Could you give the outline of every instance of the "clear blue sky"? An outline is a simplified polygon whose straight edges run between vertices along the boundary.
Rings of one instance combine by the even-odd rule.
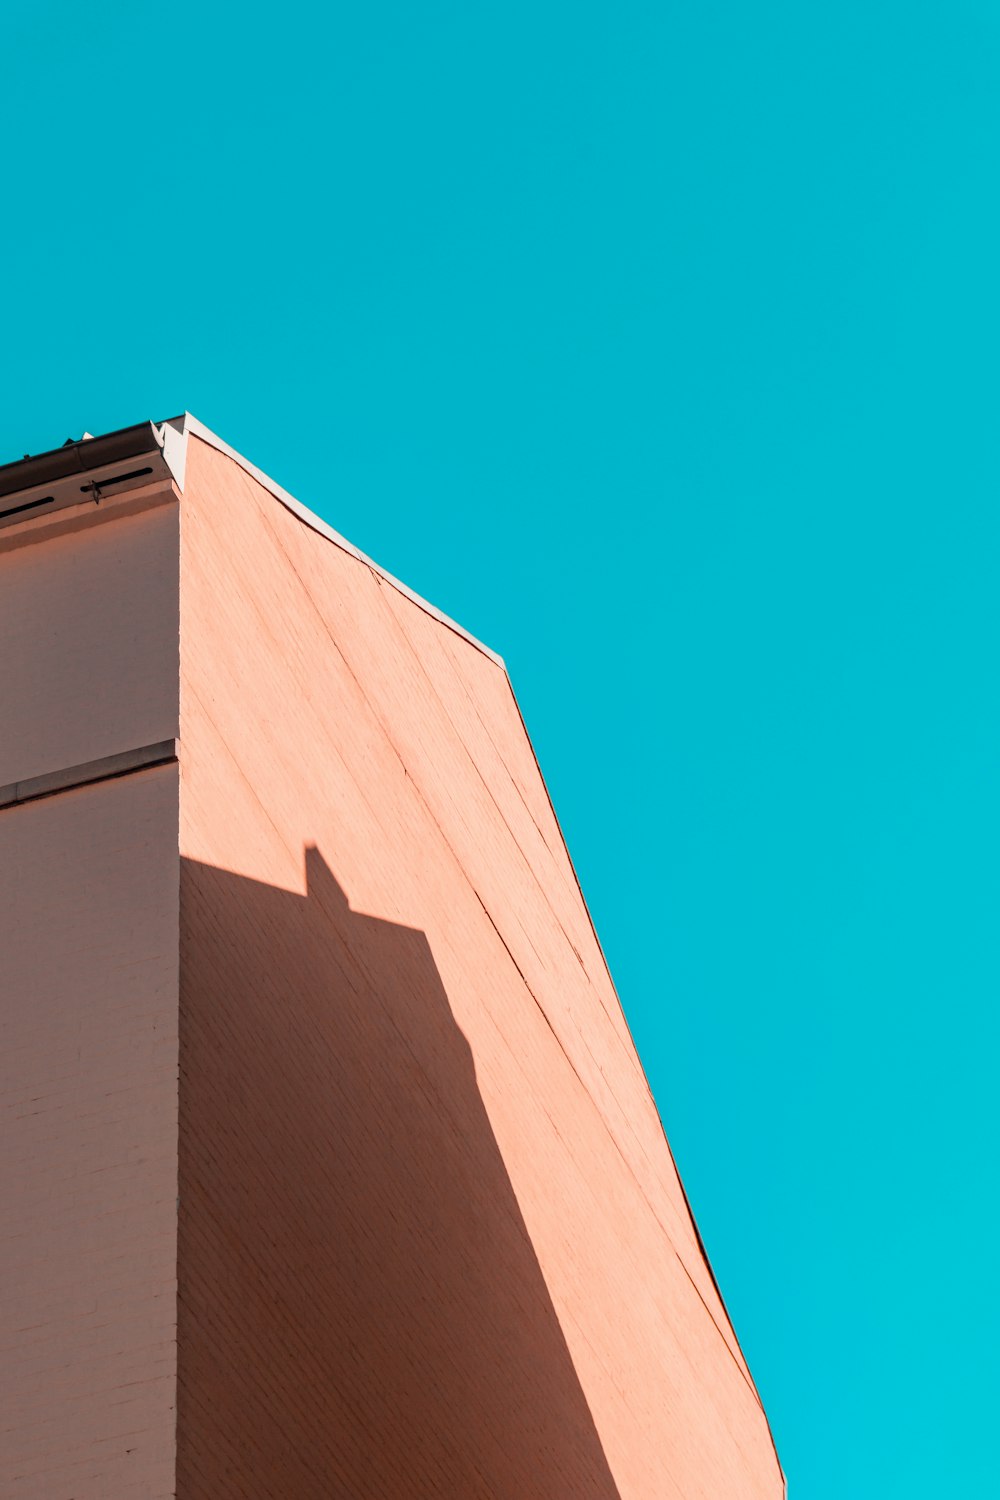
[[[0,114],[3,190],[1,459],[187,406],[345,534],[506,656],[712,1259],[768,1410],[795,1500],[979,1496],[995,1492],[998,903],[1000,888],[998,397],[1000,393],[1000,11],[985,2],[712,3],[299,4],[36,3],[7,12]]]

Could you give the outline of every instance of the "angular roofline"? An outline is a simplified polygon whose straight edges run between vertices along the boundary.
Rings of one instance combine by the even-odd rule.
[[[170,477],[183,492],[188,438],[194,436],[228,457],[306,525],[370,568],[376,575],[505,670],[503,659],[459,624],[375,562],[189,412],[158,423],[148,421],[103,434],[70,441],[60,447],[0,465],[0,525],[15,525],[22,520],[81,504],[81,496],[97,499],[112,491],[117,495],[153,479]],[[153,466],[121,474],[99,472],[151,454]],[[25,504],[9,504],[10,497],[22,496],[31,492]],[[80,477],[95,476],[88,484],[79,484]]]
[[[506,672],[503,659],[454,620],[402,582],[361,551],[320,517],[290,494],[189,412],[185,412],[182,417],[170,419],[160,425],[165,459],[172,471],[179,488],[183,491],[186,442],[188,437],[193,435],[231,459],[299,519],[347,553],[362,562],[381,578],[431,616],[467,641]]]
[[[640,1055],[536,753],[504,660],[444,613],[385,570],[188,412],[160,423],[146,422],[101,435],[71,441],[61,447],[0,466],[0,519],[4,514],[5,497],[52,487],[58,493],[7,511],[13,525],[15,512],[51,502],[56,508],[80,504],[80,495],[88,491],[95,500],[110,486],[118,494],[157,473],[170,478],[183,493],[188,439],[192,435],[228,457],[306,525],[370,568],[377,576],[484,654],[503,671],[595,940],[664,1137],[699,1250],[743,1363],[742,1371],[762,1411],[786,1496],[788,1486],[769,1421],[705,1246]],[[96,472],[142,454],[154,454],[155,468],[122,475]],[[89,484],[77,484],[81,472],[96,476]]]

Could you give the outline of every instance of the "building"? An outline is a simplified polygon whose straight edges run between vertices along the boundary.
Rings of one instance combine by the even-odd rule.
[[[351,547],[190,416],[81,441],[0,469],[0,991],[3,1000],[2,1325],[0,1491],[7,1500],[331,1500],[765,1500],[785,1489],[765,1415],[708,1264],[501,661]]]

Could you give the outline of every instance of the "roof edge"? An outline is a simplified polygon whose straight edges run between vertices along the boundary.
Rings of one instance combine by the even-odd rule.
[[[502,658],[446,614],[388,572],[290,494],[189,412],[185,412],[183,416],[166,421],[156,429],[163,446],[163,457],[170,468],[179,489],[183,491],[186,466],[187,438],[194,436],[228,457],[306,525],[367,566],[380,578],[428,614],[464,639],[506,672],[506,666]]]

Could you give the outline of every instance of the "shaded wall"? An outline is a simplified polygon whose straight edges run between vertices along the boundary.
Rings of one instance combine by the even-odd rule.
[[[346,897],[319,854],[311,852],[304,896],[186,861],[182,871],[182,1094],[179,1326],[180,1377],[178,1493],[186,1499],[269,1496],[482,1500],[618,1500],[618,1495],[479,1092],[470,1048],[455,1021],[424,933],[350,911]]]
[[[149,1500],[174,1494],[176,1330],[178,786],[176,766],[167,766],[0,811],[0,1096],[5,1114],[0,1179],[0,1493],[8,1500]]]
[[[3,531],[0,541],[0,786],[176,737],[178,730],[178,683],[179,549],[177,504],[165,490],[158,505],[140,514],[122,514],[111,501],[102,510],[89,506],[71,522],[59,515],[23,535],[19,527]]]
[[[176,1204],[178,933],[178,767],[166,766],[15,806],[0,807],[0,1093],[4,1122],[0,1177],[0,1495],[19,1500],[125,1500],[173,1495],[176,1349]],[[178,719],[178,508],[166,487],[160,493],[30,520],[0,535],[0,786],[176,736]]]

